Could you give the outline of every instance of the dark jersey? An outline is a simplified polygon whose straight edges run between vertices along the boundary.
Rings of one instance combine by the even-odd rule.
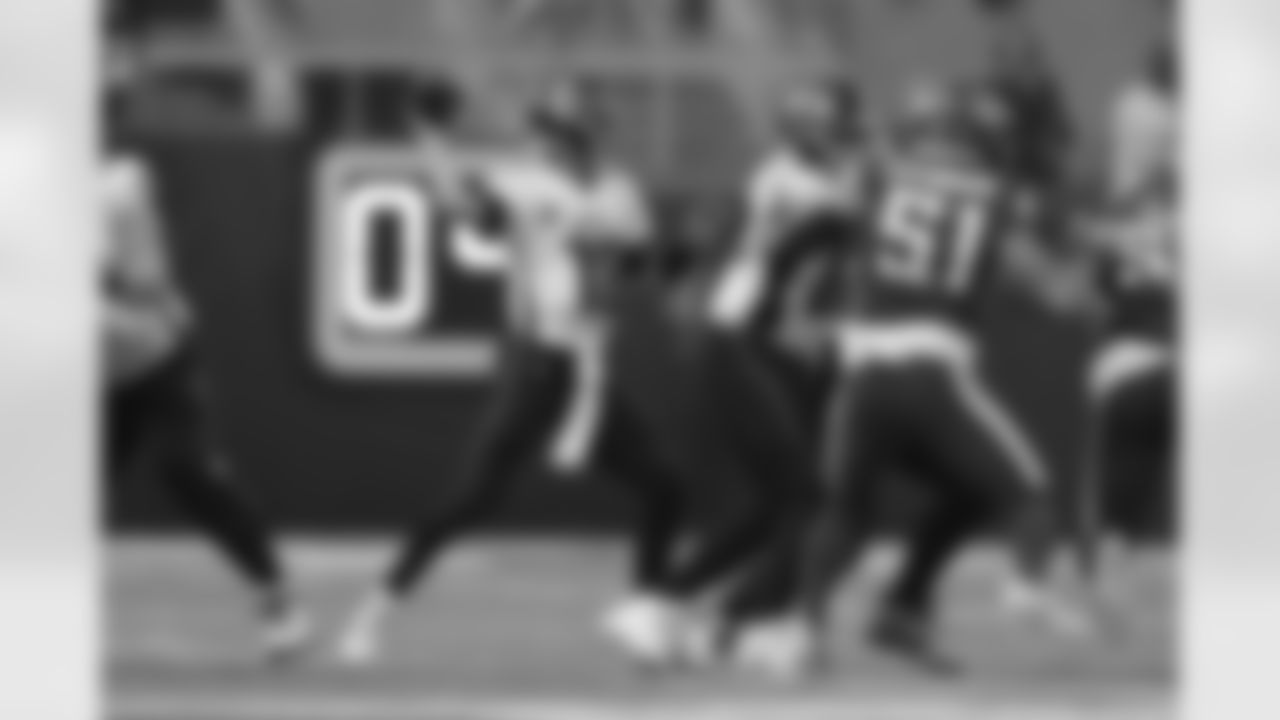
[[[872,320],[940,319],[965,325],[974,319],[991,285],[990,278],[1002,242],[1008,241],[1015,210],[1015,197],[1009,185],[996,174],[974,167],[942,162],[915,161],[885,165],[877,183],[860,254],[866,266],[867,286],[862,293],[860,313]]]
[[[1152,203],[1129,210],[1120,220],[1110,242],[1104,247],[1099,266],[1101,284],[1107,304],[1107,334],[1112,335],[1135,336],[1159,340],[1168,339],[1173,333],[1176,322],[1176,216],[1168,203]]]
[[[751,325],[758,332],[773,333],[791,320],[810,318],[834,309],[839,300],[839,286],[841,266],[860,232],[858,221],[851,213],[826,212],[815,215],[792,231],[782,244],[768,270],[765,284],[769,289]]]

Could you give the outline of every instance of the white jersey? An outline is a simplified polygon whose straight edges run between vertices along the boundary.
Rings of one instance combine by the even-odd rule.
[[[768,287],[769,263],[778,245],[790,230],[822,213],[855,210],[862,201],[865,177],[862,164],[850,159],[828,165],[820,165],[807,160],[790,151],[781,150],[765,158],[750,175],[745,193],[747,219],[745,229],[712,293],[710,312],[713,321],[725,327],[742,327],[748,323],[773,289]]]
[[[597,242],[640,242],[649,234],[650,219],[637,184],[629,174],[618,168],[605,169],[592,179],[577,177],[543,157],[524,157],[495,166],[488,174],[487,183],[512,216],[509,241],[511,250],[510,293],[516,329],[547,342],[562,342],[590,315],[583,298],[585,288],[578,253],[583,244]]]

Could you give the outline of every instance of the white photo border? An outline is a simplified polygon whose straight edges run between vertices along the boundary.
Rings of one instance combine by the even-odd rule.
[[[45,0],[0,4],[0,346],[0,570],[0,710],[45,720],[101,717],[100,583],[94,439],[94,325],[89,271],[95,232],[92,175],[96,7],[86,0]],[[1185,3],[1183,20],[1189,91],[1187,244],[1186,511],[1189,533],[1184,567],[1186,718],[1280,718],[1280,689],[1269,652],[1280,645],[1280,344],[1280,244],[1280,4],[1270,0],[1200,0]]]
[[[100,714],[99,576],[94,442],[96,383],[91,272],[97,216],[90,192],[95,94],[93,87],[96,3],[82,0],[0,4],[0,478],[0,678],[0,716],[82,720]]]

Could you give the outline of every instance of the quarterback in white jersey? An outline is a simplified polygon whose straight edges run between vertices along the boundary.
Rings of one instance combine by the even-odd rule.
[[[651,233],[648,211],[638,185],[629,172],[602,156],[568,154],[555,143],[542,142],[488,172],[485,185],[504,217],[499,219],[499,229],[506,237],[510,255],[508,272],[511,331],[533,342],[571,354],[574,380],[568,406],[550,449],[551,464],[563,470],[575,470],[585,461],[600,422],[603,407],[605,323],[598,306],[600,292],[608,291],[597,282],[594,258],[643,243]],[[587,140],[574,137],[583,130],[579,117],[587,112],[576,108],[573,94],[553,97],[534,110],[532,120],[541,137],[559,137],[568,147]]]
[[[497,508],[530,460],[541,460],[561,471],[574,471],[589,459],[602,418],[605,390],[604,359],[607,324],[596,308],[590,261],[593,250],[611,251],[632,246],[648,238],[649,218],[636,181],[597,148],[590,108],[579,94],[570,90],[550,95],[529,114],[531,145],[504,157],[492,157],[467,171],[465,197],[453,208],[470,227],[472,246],[504,248],[493,260],[505,266],[510,310],[501,362],[486,417],[467,450],[452,494],[414,525],[380,586],[358,606],[340,640],[339,658],[357,664],[374,660],[380,652],[383,629],[392,610],[406,600],[442,549]]]

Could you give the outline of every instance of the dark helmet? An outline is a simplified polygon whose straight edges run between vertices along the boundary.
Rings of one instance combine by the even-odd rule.
[[[527,120],[530,128],[539,135],[581,143],[592,141],[600,134],[603,123],[603,118],[599,109],[584,87],[577,83],[567,83],[556,86],[533,102],[528,111]]]
[[[777,110],[777,125],[783,137],[793,142],[808,144],[813,142],[846,139],[857,132],[859,117],[859,98],[855,85],[835,82],[812,83],[792,90],[784,95]]]
[[[1008,133],[1010,121],[1009,109],[994,88],[982,83],[925,79],[908,87],[895,113],[894,126],[899,141],[908,145],[921,141],[946,144],[989,162],[995,160],[1002,140]]]

